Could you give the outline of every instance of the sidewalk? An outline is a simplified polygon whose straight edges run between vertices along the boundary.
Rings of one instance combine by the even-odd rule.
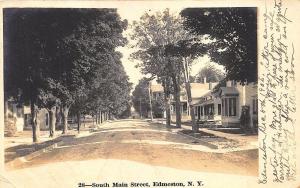
[[[28,145],[33,143],[32,138],[32,130],[23,130],[25,131],[17,132],[14,136],[8,137],[4,137],[4,147],[5,149],[16,146],[21,145]],[[54,139],[49,137],[49,131],[40,131],[39,142],[37,143],[48,141]],[[59,134],[57,131],[56,134]]]
[[[200,128],[198,129],[206,133],[216,135],[214,136],[221,137],[226,138],[226,139],[235,141],[241,144],[241,149],[253,149],[258,148],[258,135],[249,135],[241,134],[225,133],[220,131],[208,129],[209,128]],[[178,129],[178,131],[183,130],[192,130],[192,127],[183,123],[182,122],[181,129]],[[160,123],[165,125],[166,124],[164,119],[154,119],[153,122]],[[171,124],[172,126],[176,126],[176,124],[172,123]]]
[[[32,138],[32,129],[27,129],[29,130],[25,130],[18,132],[13,136],[9,137],[5,136],[4,139],[4,149],[10,148],[13,147],[20,145],[30,145],[34,144]],[[78,135],[77,129],[76,131],[77,125],[75,124],[70,124],[69,130],[68,131],[65,135],[70,136],[82,136],[89,133],[92,128],[90,123],[82,123],[82,126],[80,131],[80,135]],[[55,132],[55,136],[51,138],[50,136],[49,138],[49,130],[41,130],[40,133],[37,144],[38,144],[55,139],[64,135],[62,135],[62,130],[56,130]],[[96,127],[97,126],[92,124],[92,125]],[[105,124],[106,122],[102,123]]]
[[[49,137],[49,131],[40,131],[40,134],[37,142],[34,143],[32,139],[32,130],[25,130],[21,132],[17,132],[14,136],[10,137],[4,137],[5,160],[6,163],[14,160],[20,157],[27,156],[28,156],[46,148],[51,147],[55,144],[56,144],[70,137],[74,137],[77,136],[77,132],[75,130],[71,130],[66,134],[62,135],[60,131],[56,131],[54,137]]]

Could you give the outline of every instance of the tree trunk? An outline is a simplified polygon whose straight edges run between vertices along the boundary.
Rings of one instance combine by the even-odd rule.
[[[169,78],[167,78],[163,81],[164,95],[164,100],[166,115],[166,126],[168,129],[171,125],[171,118],[170,101],[170,82]]]
[[[99,124],[102,124],[102,112],[100,110],[99,115]]]
[[[174,77],[173,76],[174,92],[175,105],[176,117],[176,126],[177,128],[181,128],[181,110],[180,93],[180,84],[179,84],[180,82]]]
[[[53,107],[49,110],[48,109],[49,117],[49,127],[50,135],[48,136],[53,137],[54,137],[55,133],[56,116],[56,108],[55,106]]]
[[[189,81],[185,83],[187,94],[189,107],[190,109],[190,114],[192,121],[192,128],[193,132],[198,132],[199,130],[198,124],[196,123],[195,118],[195,109],[193,104],[192,101],[191,88],[190,83]]]
[[[33,142],[38,142],[39,134],[39,126],[37,122],[37,106],[35,105],[33,100],[31,100],[31,116],[32,116],[31,120],[33,137],[31,138],[33,138]]]
[[[94,115],[96,125],[98,125],[99,121],[98,115],[98,111],[96,111],[95,117]]]
[[[149,99],[150,113],[150,117],[151,121],[153,121],[153,117],[152,102],[151,91],[150,86],[151,88],[151,83],[149,80],[148,87],[148,95]]]
[[[63,130],[62,134],[66,134],[68,131],[68,117],[69,109],[70,107],[66,105],[62,107],[62,114],[63,126]]]
[[[170,97],[169,96],[165,99],[166,109],[166,126],[167,128],[171,126],[171,117],[170,102]]]
[[[59,107],[56,107],[55,117],[56,116],[55,128],[58,128],[61,124],[62,115],[60,114],[62,114],[61,111],[61,107],[57,106]]]
[[[190,114],[192,121],[192,128],[193,132],[197,132],[199,131],[199,127],[195,120],[195,110],[194,106],[192,102],[191,85],[190,86],[189,69],[189,63],[186,57],[185,57],[183,62],[184,74],[184,78],[185,84],[188,100],[188,102],[190,110]]]
[[[81,119],[81,113],[79,112],[77,112],[77,129],[78,133],[80,133]]]

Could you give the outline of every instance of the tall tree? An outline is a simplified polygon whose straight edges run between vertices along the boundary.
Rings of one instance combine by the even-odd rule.
[[[257,81],[257,15],[256,8],[188,8],[183,10],[181,14],[185,19],[184,26],[185,24],[186,29],[197,35],[201,36],[205,35],[208,36],[211,42],[211,47],[209,51],[209,54],[212,60],[224,66],[226,71],[226,79],[239,81],[243,83]]]
[[[146,78],[142,78],[136,86],[133,92],[132,93],[132,99],[133,105],[136,111],[139,112],[140,116],[143,117],[148,117],[148,113],[150,109],[150,105],[149,92],[148,90],[149,86],[149,79]]]
[[[181,67],[182,65],[180,60],[176,57],[172,56],[168,56],[165,52],[165,47],[170,44],[176,43],[184,37],[185,32],[182,28],[179,18],[174,15],[170,13],[169,9],[167,9],[162,12],[157,12],[154,14],[150,15],[146,13],[141,17],[139,21],[133,21],[133,30],[131,38],[136,41],[135,47],[141,49],[132,54],[133,58],[140,60],[142,62],[138,66],[142,67],[142,72],[146,74],[150,74],[157,77],[162,80],[165,92],[165,97],[166,109],[168,113],[168,110],[170,86],[172,86],[174,94],[174,98],[176,102],[175,109],[176,107],[176,126],[179,127],[181,126],[181,114],[180,109],[181,105],[180,100],[180,85],[182,81],[181,78]],[[169,126],[169,122],[167,114],[167,126]]]
[[[68,113],[71,106],[75,104],[79,107],[78,110],[82,110],[83,105],[86,98],[89,90],[92,89],[91,84],[97,70],[102,68],[101,62],[108,60],[102,57],[107,57],[114,56],[116,47],[126,43],[126,39],[122,35],[122,31],[127,27],[127,22],[121,20],[115,9],[10,9],[6,9],[5,14],[5,29],[4,34],[6,39],[5,44],[5,78],[8,78],[5,84],[6,95],[15,95],[17,89],[21,89],[24,102],[30,102],[31,106],[33,137],[33,141],[37,141],[38,120],[36,118],[39,107],[53,106],[57,101],[58,97],[63,113],[63,120],[64,124],[63,133],[67,132],[67,125]]]
[[[209,82],[218,82],[224,79],[225,78],[225,74],[219,69],[215,66],[211,64],[209,64],[200,69],[196,76],[195,77],[195,81],[201,83],[199,82],[204,82],[204,78],[206,78],[206,81]]]
[[[181,40],[174,44],[169,44],[166,48],[166,53],[175,56],[179,58],[182,63],[182,67],[183,77],[185,85],[188,101],[188,106],[190,110],[190,114],[192,121],[192,128],[194,132],[198,132],[199,127],[198,126],[195,119],[195,109],[192,100],[192,95],[190,81],[190,72],[191,66],[193,61],[196,57],[201,56],[206,53],[207,49],[206,45],[201,42],[201,38],[196,38],[192,35],[186,32],[182,32],[184,35],[183,40]]]

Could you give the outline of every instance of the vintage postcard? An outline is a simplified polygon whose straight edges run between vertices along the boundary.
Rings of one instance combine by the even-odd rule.
[[[297,124],[299,101],[297,86],[299,82],[299,62],[300,0],[201,1],[38,1],[1,1],[1,71],[3,75],[1,79],[0,141],[0,187],[43,188],[63,187],[67,188],[86,187],[138,188],[151,187],[161,188],[186,187],[220,188],[227,187],[283,187],[300,188],[299,128]]]

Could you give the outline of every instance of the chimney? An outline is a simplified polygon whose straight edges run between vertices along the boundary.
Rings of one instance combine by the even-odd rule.
[[[206,83],[206,77],[203,78],[203,83]]]

